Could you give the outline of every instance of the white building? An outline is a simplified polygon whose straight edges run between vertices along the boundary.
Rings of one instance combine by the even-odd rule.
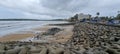
[[[89,14],[85,14],[82,13],[78,14],[78,20],[80,20],[86,18],[84,19],[88,19],[92,16]]]

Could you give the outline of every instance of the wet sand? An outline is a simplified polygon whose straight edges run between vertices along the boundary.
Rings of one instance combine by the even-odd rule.
[[[12,34],[4,36],[0,38],[0,42],[12,41],[16,41],[30,37],[33,37],[35,35],[31,33],[26,33],[28,34]]]
[[[16,33],[10,34],[0,37],[0,42],[6,42],[6,41],[19,41],[20,40],[26,39],[32,37],[34,37],[37,34],[35,33],[36,31],[44,31],[47,30],[49,27],[48,26],[43,26],[43,27],[35,28],[35,29],[31,29],[32,31],[20,31],[20,32],[16,32]],[[37,29],[37,30],[36,29]],[[39,29],[39,30],[38,30]]]

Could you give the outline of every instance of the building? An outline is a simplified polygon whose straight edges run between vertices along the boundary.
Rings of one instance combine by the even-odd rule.
[[[91,15],[89,14],[85,14],[81,13],[79,14],[78,15],[78,20],[85,19],[90,19],[91,17]]]

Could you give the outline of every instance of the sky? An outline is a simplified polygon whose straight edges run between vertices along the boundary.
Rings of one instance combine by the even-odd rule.
[[[119,4],[120,6],[120,0],[0,0],[0,19],[3,18],[23,18],[38,19],[56,19],[60,18],[61,19],[68,18],[76,14],[77,12],[77,14],[81,13],[90,14],[93,16],[97,15],[96,14],[96,12],[100,12],[100,16],[115,16],[117,15],[117,11],[119,11],[120,9]]]

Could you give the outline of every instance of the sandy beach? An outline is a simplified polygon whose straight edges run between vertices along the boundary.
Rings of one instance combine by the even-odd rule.
[[[46,26],[44,26],[42,27],[31,29],[33,31],[23,31],[15,33],[10,34],[0,37],[0,42],[15,41],[24,40],[25,39],[34,37],[36,33],[34,32],[39,31],[45,31],[49,28]],[[38,29],[39,29],[39,30],[38,31]]]
[[[28,39],[27,41],[32,39],[34,36],[36,36],[37,33],[35,33],[35,31],[40,31],[40,32],[38,32],[38,33],[41,33],[47,31],[48,29],[57,27],[57,28],[65,29],[63,31],[58,32],[57,34],[54,35],[54,36],[47,37],[47,38],[46,37],[43,37],[43,39],[46,38],[45,40],[47,40],[48,42],[66,42],[69,38],[71,38],[71,35],[72,35],[72,28],[74,27],[72,25],[71,26],[50,26],[50,25],[45,25],[41,27],[36,28],[32,29],[32,31],[24,31],[22,33],[14,33],[14,34],[5,35],[6,36],[0,37],[0,42],[7,42],[7,41],[20,41],[21,39],[23,41],[25,40],[26,41],[26,39]],[[29,38],[29,39],[28,39]],[[36,40],[35,41],[36,41]]]
[[[29,33],[25,33],[27,34],[12,34],[4,36],[0,38],[0,42],[12,41],[16,41],[30,37],[32,37],[36,34]]]

